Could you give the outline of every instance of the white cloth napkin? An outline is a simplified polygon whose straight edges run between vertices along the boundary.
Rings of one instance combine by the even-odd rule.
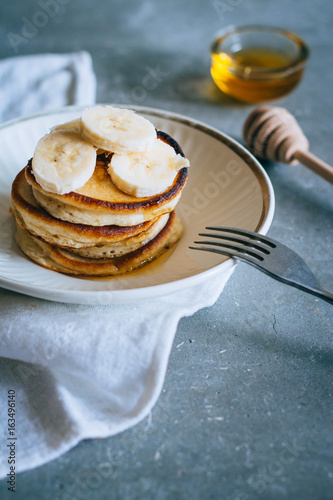
[[[1,439],[4,444],[10,438],[6,419],[8,391],[14,389],[16,401],[17,472],[37,467],[59,456],[85,438],[99,438],[114,435],[134,425],[148,415],[161,393],[169,356],[179,319],[194,313],[200,308],[210,306],[216,301],[232,271],[227,274],[191,288],[165,297],[134,305],[84,306],[53,303],[1,291],[0,296],[1,333],[0,338],[0,373]],[[0,478],[9,473],[8,452],[2,446],[0,465]],[[38,364],[31,364],[9,360],[4,357]]]
[[[114,435],[134,425],[148,415],[161,393],[168,361],[178,322],[181,317],[191,315],[201,308],[210,306],[216,301],[232,271],[190,289],[152,300],[135,304],[103,306],[82,306],[48,302],[0,289],[0,438],[2,443],[14,443],[16,473],[36,467],[56,458],[85,438],[99,438]],[[22,57],[9,61],[0,61],[0,79],[13,79],[6,83],[10,99],[0,114],[0,121],[12,113],[21,114],[18,104],[14,102],[15,85],[30,103],[29,112],[39,111],[50,105],[81,103],[92,104],[94,97],[94,77],[89,56],[84,53],[78,54]],[[10,473],[8,459],[10,447],[0,446],[0,478]],[[15,428],[8,427],[8,402],[13,403],[13,390],[15,397]],[[29,83],[24,91],[22,81],[16,82],[15,75],[20,75],[23,67],[29,66]],[[29,109],[22,102],[24,114]],[[41,56],[43,64],[38,63]],[[42,70],[45,74],[45,85]]]
[[[83,51],[69,54],[47,54],[15,57],[6,59],[0,61],[0,121],[6,121],[10,119],[71,104],[76,105],[87,105],[95,103],[96,81],[92,66],[92,61],[89,53]]]

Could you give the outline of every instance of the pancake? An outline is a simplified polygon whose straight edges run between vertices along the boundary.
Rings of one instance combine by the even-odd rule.
[[[74,254],[69,251],[48,244],[32,236],[25,230],[19,227],[16,234],[16,241],[23,252],[32,260],[36,263],[48,269],[71,275],[86,277],[108,276],[117,275],[131,271],[147,263],[160,255],[173,245],[181,237],[183,230],[182,222],[176,217],[174,211],[170,215],[167,223],[157,236],[134,252],[118,257],[103,259],[88,259]]]
[[[97,226],[111,225],[124,226],[131,226],[140,224],[146,221],[154,219],[163,214],[171,212],[179,201],[182,191],[186,183],[188,174],[186,168],[179,170],[172,185],[164,192],[148,198],[138,198],[127,194],[119,190],[112,181],[107,169],[110,158],[104,155],[98,155],[94,173],[87,183],[81,188],[66,194],[61,195],[45,191],[37,182],[34,177],[30,161],[25,169],[26,181],[32,186],[33,194],[39,204],[48,212],[56,218],[67,222]],[[184,155],[178,143],[167,134],[157,131],[158,138],[172,146],[177,154]]]
[[[146,230],[135,236],[110,244],[106,245],[75,249],[69,249],[73,253],[88,258],[95,258],[93,259],[116,257],[132,252],[144,245],[157,236],[167,223],[170,215],[168,212],[168,214],[164,214],[157,218],[151,226]]]
[[[12,186],[12,194],[13,212],[17,222],[21,227],[29,231],[32,236],[38,237],[50,244],[63,247],[78,248],[92,247],[98,245],[110,245],[117,243],[119,250],[121,241],[126,241],[125,246],[128,246],[130,239],[145,233],[146,237],[150,234],[150,230],[155,231],[157,219],[145,222],[138,225],[128,227],[111,225],[103,226],[93,226],[82,224],[75,224],[57,219],[48,213],[48,212],[38,205],[33,195],[31,186],[26,181],[24,169],[17,175]]]

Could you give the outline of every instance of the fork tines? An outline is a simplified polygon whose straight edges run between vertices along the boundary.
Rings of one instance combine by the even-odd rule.
[[[199,236],[208,237],[213,239],[201,241],[195,241],[194,243],[201,246],[191,246],[190,249],[201,250],[216,253],[236,258],[249,264],[277,280],[290,285],[307,292],[333,304],[333,293],[323,287],[304,261],[297,253],[287,246],[277,241],[257,233],[237,228],[209,226],[205,229],[216,232],[200,233]]]
[[[206,240],[193,242],[196,244],[207,245],[209,246],[193,247],[189,247],[193,249],[208,251],[234,257],[252,262],[264,261],[264,256],[270,255],[270,249],[277,247],[269,238],[261,236],[261,235],[237,228],[221,227],[217,227],[206,227],[207,230],[218,231],[218,233],[199,233],[199,236],[214,238],[220,241],[212,241]]]

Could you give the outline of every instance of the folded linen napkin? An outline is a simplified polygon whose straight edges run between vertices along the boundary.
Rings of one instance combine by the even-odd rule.
[[[41,111],[58,108],[69,104],[88,105],[95,102],[96,82],[90,54],[84,51],[67,54],[47,54],[15,57],[6,59],[0,61],[0,122]]]
[[[0,290],[0,314],[1,318],[0,335],[0,397],[1,415],[7,415],[8,391],[15,391],[16,404],[17,472],[37,467],[59,456],[85,438],[99,438],[114,435],[134,425],[147,416],[159,397],[163,385],[169,356],[179,319],[194,314],[198,309],[212,305],[217,299],[232,271],[192,288],[161,298],[135,304],[104,306],[86,306],[52,303]],[[8,452],[2,446],[0,460],[0,478],[9,473]],[[4,417],[0,423],[0,434],[3,444],[9,437],[7,422]]]
[[[103,306],[82,306],[48,302],[0,289],[0,415],[0,438],[2,443],[13,443],[16,473],[39,466],[61,455],[83,439],[111,436],[134,425],[147,416],[159,397],[163,384],[169,356],[179,319],[215,303],[233,269],[225,274],[184,291],[180,291],[161,298],[135,304]],[[85,53],[77,54],[21,57],[16,60],[0,62],[0,80],[6,74],[8,93],[7,105],[1,108],[0,121],[22,113],[39,111],[55,104],[91,104],[94,100],[94,77],[89,55]],[[22,82],[16,84],[25,98],[21,109],[14,99],[16,82],[15,76],[29,64],[29,83],[24,91]],[[0,477],[5,477],[10,472],[8,459],[11,448],[0,446]],[[14,427],[9,426],[8,414],[14,421]],[[44,83],[42,68],[49,83]]]

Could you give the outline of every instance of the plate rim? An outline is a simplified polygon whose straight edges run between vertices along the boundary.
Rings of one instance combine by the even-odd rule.
[[[235,259],[229,258],[223,262],[197,274],[166,283],[135,288],[115,290],[64,290],[47,286],[30,284],[6,277],[0,275],[0,286],[9,290],[32,296],[38,298],[68,303],[87,304],[102,304],[131,303],[152,298],[165,296],[175,292],[190,288],[219,274],[226,272],[235,266]],[[268,175],[260,163],[244,146],[224,132],[201,121],[182,114],[158,108],[138,105],[129,105],[114,103],[99,103],[98,105],[106,105],[131,109],[137,112],[166,119],[189,126],[217,139],[238,155],[244,161],[254,174],[259,183],[263,199],[263,205],[262,212],[255,231],[265,235],[273,220],[275,206],[275,197],[273,187]],[[11,127],[23,122],[57,114],[64,114],[74,112],[80,112],[88,106],[80,105],[70,105],[13,119],[0,124],[0,132],[4,129]]]

